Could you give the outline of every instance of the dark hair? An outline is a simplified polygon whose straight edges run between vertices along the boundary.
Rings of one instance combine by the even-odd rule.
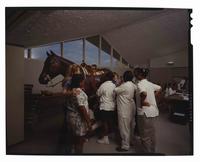
[[[74,74],[72,77],[71,82],[71,86],[69,87],[74,88],[79,88],[80,87],[80,83],[84,80],[84,76],[80,74]]]
[[[149,69],[145,68],[142,68],[142,75],[145,79],[146,78],[149,72]]]
[[[125,73],[124,71],[123,78],[124,82],[128,81],[132,81],[133,77],[133,73],[130,71],[126,71]]]
[[[149,69],[145,68],[136,68],[134,69],[134,73],[136,76],[140,75],[145,78],[146,78],[149,72]]]
[[[112,81],[114,77],[114,75],[112,71],[109,71],[105,73],[105,76],[104,81]]]
[[[141,72],[141,68],[137,67],[138,68],[135,68],[133,72],[135,77],[137,77]]]

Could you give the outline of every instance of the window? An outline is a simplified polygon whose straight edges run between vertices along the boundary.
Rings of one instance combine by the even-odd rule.
[[[129,68],[132,69],[133,69],[133,66],[129,64]]]
[[[128,62],[123,58],[122,59],[122,63],[126,66],[128,66]]]
[[[120,65],[120,57],[119,53],[115,50],[113,48],[113,52],[112,63],[112,68],[114,69],[118,66]]]
[[[90,37],[86,38],[85,43],[85,62],[88,64],[94,64],[98,65],[98,61],[99,49],[99,36],[92,36],[94,37]]]
[[[77,64],[81,64],[83,59],[83,40],[81,39],[79,40],[78,40],[67,42],[64,43],[64,54],[63,54],[64,56],[63,57]]]
[[[26,58],[27,60],[28,56],[28,49],[25,49],[24,52],[24,58]]]
[[[33,48],[31,50],[31,57],[32,59],[45,60],[47,57],[46,52],[48,51],[49,53],[51,49],[54,53],[55,53],[60,56],[61,55],[61,51],[60,44],[58,43],[56,44],[55,44],[44,46]]]
[[[101,66],[104,67],[108,67],[106,68],[110,67],[111,63],[111,47],[108,42],[104,39],[102,37],[101,48]]]

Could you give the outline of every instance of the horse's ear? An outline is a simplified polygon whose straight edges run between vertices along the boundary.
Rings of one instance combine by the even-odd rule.
[[[48,51],[46,52],[47,56],[51,56],[50,55]]]
[[[51,50],[50,51],[52,55],[54,55],[56,54]]]

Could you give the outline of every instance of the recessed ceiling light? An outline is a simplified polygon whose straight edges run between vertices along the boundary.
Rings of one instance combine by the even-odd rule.
[[[167,62],[168,65],[173,65],[175,63],[172,61]]]

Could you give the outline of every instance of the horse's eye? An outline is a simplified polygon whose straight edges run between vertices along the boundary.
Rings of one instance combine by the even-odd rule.
[[[50,63],[55,64],[53,63],[57,63],[58,62],[54,59],[53,61],[52,59]]]

